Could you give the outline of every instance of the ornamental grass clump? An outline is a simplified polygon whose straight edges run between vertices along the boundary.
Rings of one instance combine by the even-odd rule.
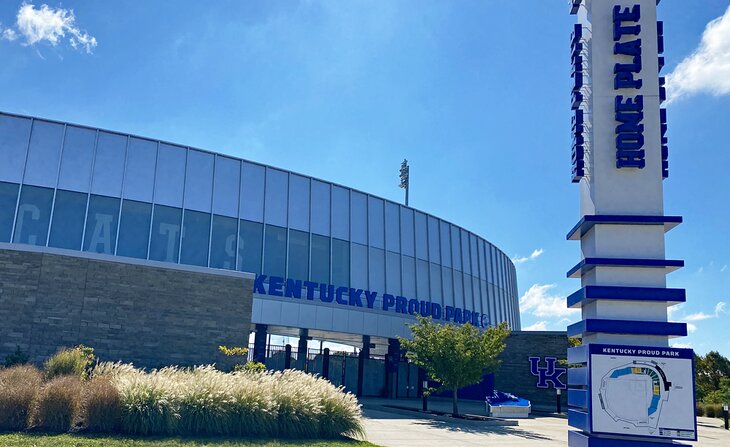
[[[84,379],[88,376],[89,369],[95,358],[92,348],[81,345],[72,348],[65,348],[60,350],[54,355],[44,362],[45,380],[49,380],[59,376],[72,375]]]
[[[93,378],[85,384],[82,395],[81,412],[81,423],[86,431],[96,433],[113,433],[119,431],[121,424],[121,398],[116,387],[112,382],[110,378],[101,376]]]
[[[362,434],[361,415],[360,408],[354,396],[335,387],[326,380],[299,371],[271,372],[254,372],[242,370],[234,373],[224,373],[211,366],[200,366],[189,369],[165,368],[147,373],[133,368],[129,365],[101,364],[94,370],[92,382],[104,377],[117,388],[121,406],[121,431],[141,435],[159,434],[174,435],[319,438],[346,435],[356,436]]]
[[[71,429],[76,418],[79,414],[82,387],[81,380],[74,376],[64,376],[56,378],[45,384],[37,395],[33,403],[30,416],[30,427],[41,431],[54,432],[66,432]]]
[[[0,431],[17,431],[24,430],[27,426],[29,416],[33,401],[41,386],[42,380],[42,375],[38,369],[29,365],[22,365],[0,370]]]

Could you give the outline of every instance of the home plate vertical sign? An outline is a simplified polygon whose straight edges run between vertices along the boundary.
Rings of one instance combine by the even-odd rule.
[[[583,320],[568,327],[568,336],[582,338],[582,346],[568,350],[568,362],[581,367],[568,369],[569,447],[595,447],[652,446],[672,444],[677,440],[697,440],[694,409],[693,350],[670,348],[669,338],[687,335],[686,323],[668,322],[668,307],[686,301],[685,290],[666,288],[666,275],[684,265],[683,261],[666,259],[664,234],[683,221],[681,217],[663,215],[663,181],[669,175],[666,124],[664,81],[660,73],[663,66],[663,25],[657,21],[657,0],[570,0],[571,12],[578,17],[570,39],[572,75],[572,181],[580,186],[580,219],[568,235],[568,239],[581,241],[581,261],[568,272],[568,277],[581,279],[581,289],[568,297],[568,306],[581,309]]]

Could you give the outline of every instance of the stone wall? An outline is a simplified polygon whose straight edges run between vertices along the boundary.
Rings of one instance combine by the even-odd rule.
[[[247,346],[251,320],[253,275],[242,273],[183,266],[62,250],[4,245],[0,249],[0,362],[18,346],[36,362],[41,362],[60,348],[82,344],[93,347],[101,360],[132,362],[136,365],[150,367],[173,364],[186,365],[226,361],[216,350],[219,345]]]
[[[548,389],[540,389],[536,387],[538,378],[530,373],[529,357],[541,357],[540,367],[545,367],[544,357],[554,357],[558,359],[567,359],[568,340],[566,332],[530,331],[512,332],[506,342],[507,347],[500,357],[502,361],[501,367],[495,374],[495,389],[500,391],[509,392],[531,401],[533,407],[556,410],[556,391],[552,386]],[[567,393],[563,389],[562,396],[562,411],[566,412],[567,404]],[[562,382],[567,384],[567,373],[559,377]],[[564,368],[566,365],[557,365]]]

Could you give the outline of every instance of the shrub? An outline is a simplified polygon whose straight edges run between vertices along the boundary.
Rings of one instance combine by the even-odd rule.
[[[120,428],[121,424],[121,401],[119,393],[114,385],[108,377],[96,377],[85,384],[82,396],[81,413],[81,421],[84,428],[90,432],[105,433],[117,432]]]
[[[81,399],[81,382],[78,377],[70,376],[64,376],[55,378],[42,387],[35,400],[32,407],[30,421],[30,426],[39,430],[53,432],[65,432],[70,430],[75,419],[79,414],[79,410]]]
[[[24,430],[27,426],[29,414],[35,397],[42,383],[42,375],[34,366],[22,365],[0,370],[0,431],[17,431]]]
[[[249,361],[241,368],[236,369],[234,366],[234,370],[241,370],[245,372],[254,373],[262,373],[266,371],[266,367],[264,363],[258,362]]]
[[[703,404],[698,402],[697,404],[696,402],[695,414],[700,417],[703,416],[705,416],[705,409]]]
[[[27,364],[29,360],[29,355],[20,350],[20,346],[16,345],[16,349],[14,353],[6,356],[4,363],[4,367],[11,367],[16,365],[20,365]]]
[[[705,409],[705,416],[713,418],[717,417],[716,409],[716,405],[712,404],[706,404],[704,405]]]
[[[73,375],[81,378],[85,378],[89,375],[89,371],[94,360],[93,349],[80,345],[70,349],[61,349],[53,356],[44,362],[45,375],[47,380],[57,377],[67,375]]]

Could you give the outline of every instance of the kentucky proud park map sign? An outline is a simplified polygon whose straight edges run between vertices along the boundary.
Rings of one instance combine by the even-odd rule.
[[[590,344],[591,408],[592,433],[612,434],[677,439],[696,440],[696,422],[694,411],[693,351],[688,349]]]

